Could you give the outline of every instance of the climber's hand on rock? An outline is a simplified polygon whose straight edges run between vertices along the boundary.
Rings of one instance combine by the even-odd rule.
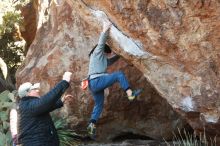
[[[106,32],[110,30],[112,23],[109,21],[103,21],[103,32]]]

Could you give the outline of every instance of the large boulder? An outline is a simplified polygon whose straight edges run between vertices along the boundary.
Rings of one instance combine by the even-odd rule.
[[[198,133],[205,131],[207,136],[214,136],[219,135],[220,98],[219,100],[220,87],[219,74],[220,70],[219,65],[220,32],[219,28],[220,24],[220,2],[216,1],[188,0],[190,1],[168,0],[132,0],[128,1],[120,0],[115,1],[103,0],[53,0],[49,2],[39,2],[37,14],[37,29],[35,38],[28,51],[25,61],[17,72],[17,81],[18,85],[25,81],[40,82],[43,86],[42,93],[48,91],[55,83],[61,79],[64,71],[68,70],[73,72],[73,78],[68,93],[72,94],[74,97],[65,108],[63,112],[68,115],[70,124],[74,128],[85,128],[90,116],[92,109],[93,101],[89,91],[83,92],[80,88],[80,80],[87,76],[88,68],[88,53],[97,42],[102,28],[102,22],[108,19],[115,25],[111,26],[109,43],[112,49],[122,58],[108,70],[111,72],[117,70],[123,70],[128,78],[133,88],[145,88],[143,93],[135,102],[130,102],[126,99],[125,94],[117,84],[106,90],[106,95],[104,111],[98,125],[98,130],[99,138],[103,140],[109,140],[126,133],[141,135],[155,139],[170,139],[174,131],[185,126],[185,121]]]

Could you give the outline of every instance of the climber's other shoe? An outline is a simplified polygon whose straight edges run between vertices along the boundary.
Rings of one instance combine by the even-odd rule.
[[[139,94],[140,96],[140,94],[142,91],[142,89],[137,89],[132,91],[132,95],[127,97],[129,98],[128,99],[131,101],[135,99]]]

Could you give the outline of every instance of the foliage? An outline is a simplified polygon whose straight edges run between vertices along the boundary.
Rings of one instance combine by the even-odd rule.
[[[15,5],[16,3],[16,7],[22,7],[26,5],[30,2],[34,0],[14,0],[15,1],[13,1]]]
[[[53,118],[54,124],[57,130],[57,131],[59,138],[60,142],[60,146],[73,146],[78,145],[78,139],[79,141],[78,137],[80,137],[72,130],[67,127],[67,123],[65,117],[64,119],[62,118],[58,118],[58,117],[54,115],[52,116]]]
[[[12,141],[12,140],[9,127],[9,114],[10,110],[14,105],[14,93],[11,93],[11,92],[7,90],[1,93],[0,94],[0,125],[0,146],[7,146],[11,145]]]
[[[200,133],[198,138],[196,135],[197,134],[192,134],[188,132],[184,129],[182,133],[178,128],[179,135],[178,137],[175,133],[174,136],[174,140],[172,146],[217,146],[216,143],[216,139],[208,138],[207,137],[205,133],[205,129],[203,134]],[[167,143],[168,146],[169,146],[171,145]]]
[[[8,67],[8,72],[11,74],[10,79],[11,77],[13,81],[15,84],[15,80],[14,76],[16,71],[18,67],[21,63],[24,58],[24,52],[23,47],[24,49],[25,42],[21,36],[19,26],[21,26],[23,22],[23,18],[21,16],[20,11],[14,10],[9,10],[11,11],[4,12],[4,14],[2,18],[3,20],[1,25],[0,23],[0,57],[4,60]]]

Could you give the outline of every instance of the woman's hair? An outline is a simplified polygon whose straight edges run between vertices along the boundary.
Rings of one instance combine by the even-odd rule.
[[[110,47],[106,44],[105,45],[104,52],[107,53],[111,53],[112,51]]]
[[[111,53],[112,52],[110,47],[106,44],[105,43],[104,52],[105,53]],[[89,58],[94,51],[98,44],[96,44],[91,51],[90,50],[89,56]]]
[[[97,43],[90,52],[88,56],[90,57],[91,55],[94,51],[97,46]]]

